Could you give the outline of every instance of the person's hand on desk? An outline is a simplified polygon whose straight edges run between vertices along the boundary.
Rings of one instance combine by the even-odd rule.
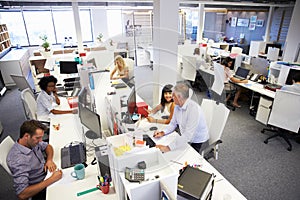
[[[46,162],[44,166],[44,171],[47,171],[47,169],[51,172],[55,171],[57,168],[56,164],[51,160],[50,160],[46,161]]]
[[[53,183],[61,179],[62,177],[62,173],[63,175],[62,170],[56,170],[56,172],[55,170],[49,178],[50,179],[51,179]]]
[[[78,109],[73,109],[72,112],[72,114],[77,114],[78,113]]]
[[[156,145],[156,148],[159,148],[161,152],[165,153],[166,152],[170,151],[170,150],[169,146],[160,145]]]
[[[164,131],[155,131],[153,137],[155,138],[159,138],[164,136],[165,135]]]

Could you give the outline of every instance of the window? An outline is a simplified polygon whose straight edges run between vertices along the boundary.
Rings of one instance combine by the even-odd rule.
[[[109,22],[108,25],[108,35],[111,37],[119,35],[122,35],[122,19],[121,10],[108,10],[107,13],[107,21]]]
[[[25,23],[26,21],[27,32],[29,39],[29,44],[32,45],[38,45],[42,44],[42,41],[39,37],[43,35],[47,35],[48,36],[48,40],[50,44],[54,44],[56,43],[54,34],[54,30],[51,16],[51,12],[50,10],[46,10],[44,11],[23,11],[24,17]]]
[[[1,15],[2,23],[7,25],[7,27],[9,34],[12,46],[17,46],[15,45],[19,44],[22,46],[27,46],[29,45],[28,42],[25,28],[23,20],[21,11],[1,11]]]
[[[80,10],[79,14],[82,34],[82,39],[84,42],[93,41],[92,33],[91,20],[90,10]]]

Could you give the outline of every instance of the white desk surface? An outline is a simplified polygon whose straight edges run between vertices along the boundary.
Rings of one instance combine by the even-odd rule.
[[[68,200],[75,199],[82,199],[97,200],[101,199],[108,200],[116,199],[116,195],[112,186],[109,193],[110,194],[103,194],[100,190],[96,191],[77,197],[77,193],[96,187],[98,183],[97,177],[98,173],[97,165],[91,165],[89,164],[85,171],[85,179],[81,180],[77,180],[69,174],[73,171],[73,167],[69,168],[63,169],[63,177],[57,182],[51,185],[47,189],[47,200],[68,199]],[[73,141],[82,141],[82,137],[81,126],[79,119],[78,114],[66,114],[62,115],[55,115],[51,116],[50,137],[50,143],[54,149],[54,161],[59,169],[61,165],[60,158],[60,149],[64,146],[68,144]],[[61,98],[61,105],[60,107],[66,109],[67,105],[65,98]],[[91,162],[93,158],[93,153],[87,153],[87,163]],[[60,122],[60,130],[56,131],[52,125]]]

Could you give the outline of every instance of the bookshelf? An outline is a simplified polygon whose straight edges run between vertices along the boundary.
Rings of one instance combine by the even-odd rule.
[[[0,24],[0,53],[4,52],[11,47],[11,42],[9,36],[8,29],[7,31],[7,26],[4,24]]]

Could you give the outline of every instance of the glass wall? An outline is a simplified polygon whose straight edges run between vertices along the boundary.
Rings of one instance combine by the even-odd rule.
[[[8,29],[12,45],[12,46],[16,46],[18,43],[22,46],[27,46],[40,45],[42,42],[39,36],[47,35],[48,39],[51,44],[61,44],[65,42],[65,36],[73,43],[77,42],[76,32],[74,22],[73,13],[71,9],[59,10],[50,9],[40,10],[16,10],[2,11],[0,12],[1,18],[1,23],[6,24]],[[82,31],[82,38],[84,42],[89,42],[93,41],[92,26],[91,20],[90,9],[81,9],[79,13]]]

